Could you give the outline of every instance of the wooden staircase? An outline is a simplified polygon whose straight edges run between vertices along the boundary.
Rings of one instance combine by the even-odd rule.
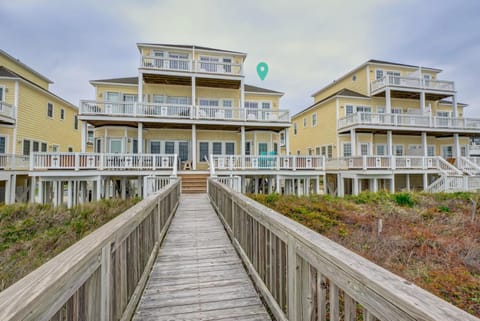
[[[192,194],[207,193],[207,178],[211,175],[207,174],[188,173],[190,174],[180,174],[177,176],[181,177],[182,194]]]

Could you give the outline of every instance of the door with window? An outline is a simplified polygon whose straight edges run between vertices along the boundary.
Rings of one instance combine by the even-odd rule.
[[[437,111],[437,124],[435,124],[439,127],[449,127],[450,121],[450,116],[451,116],[450,112],[446,111]]]
[[[400,72],[392,71],[387,71],[387,73],[388,83],[392,85],[399,85],[401,84],[401,80],[400,78],[401,74]]]
[[[179,154],[178,152],[179,160],[180,162],[184,162],[189,160],[189,143],[187,142],[179,142]]]
[[[108,114],[117,114],[121,113],[123,105],[121,103],[122,98],[120,93],[116,92],[107,92],[104,94],[105,100],[105,110],[104,112]]]
[[[122,139],[110,139],[109,146],[109,153],[122,153]]]
[[[368,156],[370,154],[369,151],[369,143],[360,143],[360,155],[363,156]]]
[[[220,62],[220,60],[218,57],[200,56],[200,71],[208,72],[212,73],[216,73],[218,68],[217,68]]]
[[[408,148],[407,155],[410,156],[423,156],[422,144],[410,144],[409,146],[408,144]]]
[[[135,102],[137,102],[137,95],[131,94],[125,94],[123,97],[124,104],[124,108],[123,112],[126,114],[128,114],[133,115],[134,113]]]
[[[453,146],[451,145],[444,145],[441,150],[442,154],[441,156],[446,159],[453,158]]]
[[[223,71],[226,73],[232,73],[232,59],[230,58],[223,58]]]
[[[185,71],[189,70],[189,65],[188,58],[189,58],[188,54],[174,53],[169,53],[169,68],[173,70],[185,70]]]
[[[258,154],[261,155],[267,155],[268,153],[268,144],[266,143],[258,143]]]
[[[159,141],[151,141],[150,144],[150,153],[155,154],[160,154],[161,152],[161,142]]]
[[[5,154],[6,152],[6,137],[4,136],[0,136],[0,154]]]
[[[213,119],[218,118],[220,117],[219,110],[219,100],[217,99],[208,99],[200,98],[199,101],[200,108],[199,111],[199,116],[200,118]]]

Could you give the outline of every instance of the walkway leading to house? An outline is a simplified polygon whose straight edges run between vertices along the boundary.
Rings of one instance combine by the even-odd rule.
[[[136,311],[133,321],[169,320],[271,320],[229,239],[206,194],[182,195],[179,206],[152,270],[150,277]]]

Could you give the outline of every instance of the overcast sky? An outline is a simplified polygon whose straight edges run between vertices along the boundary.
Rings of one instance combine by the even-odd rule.
[[[459,101],[470,104],[466,115],[480,117],[480,0],[435,1],[427,0],[281,0],[277,1],[247,0],[238,1],[218,0],[183,1],[179,0],[86,0],[82,1],[64,0],[0,0],[0,46],[4,50],[54,81],[51,90],[75,104],[81,99],[93,99],[94,95],[89,80],[115,77],[136,76],[139,63],[139,55],[136,42],[150,42],[199,45],[244,52],[248,53],[246,64],[246,83],[285,92],[280,107],[296,112],[312,104],[311,94],[328,83],[371,58],[443,69],[439,79],[455,81]],[[264,82],[258,78],[255,68],[259,61],[266,61],[271,69]]]

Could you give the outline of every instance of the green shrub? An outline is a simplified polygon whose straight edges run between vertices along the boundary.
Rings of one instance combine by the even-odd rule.
[[[415,201],[413,199],[412,195],[409,193],[396,193],[391,196],[393,200],[397,205],[407,207],[412,207],[415,205]]]
[[[449,207],[444,205],[442,205],[438,207],[438,210],[443,213],[449,213],[451,211]]]

